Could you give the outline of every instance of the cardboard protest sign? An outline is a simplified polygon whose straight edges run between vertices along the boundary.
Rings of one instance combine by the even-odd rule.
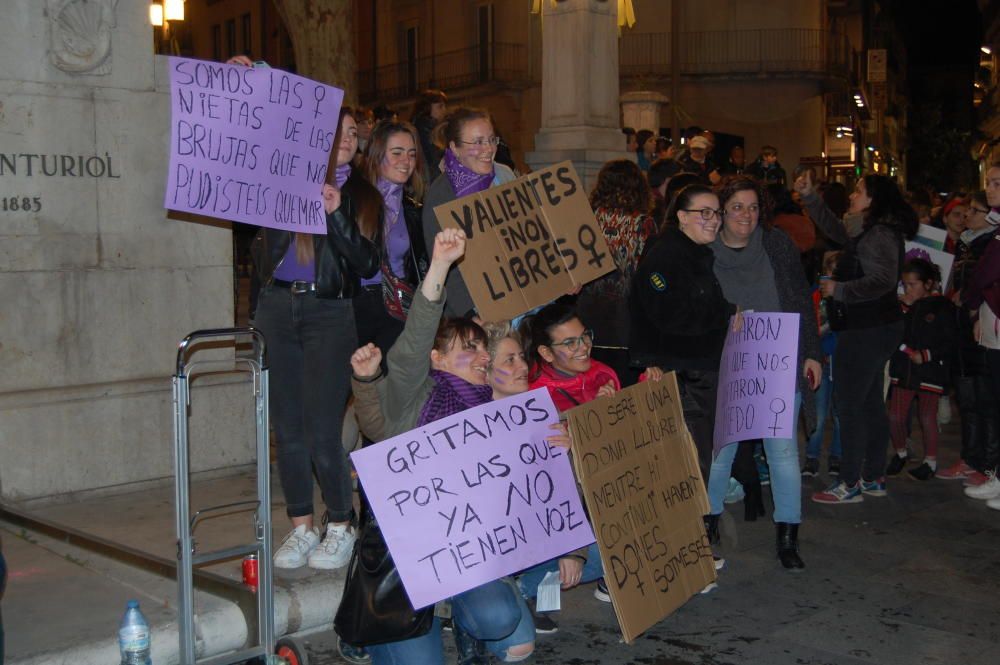
[[[465,256],[459,264],[459,270],[481,317],[485,320],[508,320],[550,301],[572,289],[614,270],[616,266],[580,181],[571,163],[567,161],[527,175],[508,183],[435,207],[435,213],[441,228],[461,228],[468,238]]]
[[[904,242],[905,254],[905,261],[914,258],[922,258],[927,260],[936,265],[939,269],[941,273],[941,288],[942,292],[946,291],[949,286],[954,259],[954,255],[941,249],[936,249],[926,244],[918,242],[919,236],[913,240]],[[898,292],[902,293],[902,281]]]
[[[710,510],[693,443],[684,421],[675,374],[671,372],[660,382],[641,382],[612,396],[597,399],[566,412],[572,437],[573,459],[600,550],[606,581],[625,641],[629,642],[678,608],[716,578],[711,548],[701,518]]]
[[[799,313],[745,313],[743,327],[737,332],[730,331],[726,340],[720,364],[714,443],[716,451],[729,444],[743,440],[763,438],[787,438],[795,436],[794,403],[797,386],[798,364]]]
[[[275,69],[245,67],[170,56],[171,110],[170,164],[164,202],[166,209],[296,232],[326,233],[326,218],[321,195],[343,98],[343,90]]]
[[[472,408],[351,454],[353,461],[413,607],[417,609],[592,543],[595,538],[584,513],[565,449],[549,446],[545,439],[554,433],[549,426],[558,421],[558,412],[544,388]]]

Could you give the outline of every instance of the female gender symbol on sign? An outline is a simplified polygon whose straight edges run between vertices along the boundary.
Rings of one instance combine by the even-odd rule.
[[[778,425],[779,415],[783,413],[786,410],[787,406],[784,400],[779,397],[775,397],[770,403],[769,407],[774,416],[774,424],[767,428],[771,430],[772,436],[776,436],[777,431],[782,428]]]

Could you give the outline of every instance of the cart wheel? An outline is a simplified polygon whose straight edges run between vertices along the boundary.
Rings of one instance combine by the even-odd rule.
[[[290,665],[308,665],[309,661],[308,656],[304,647],[298,640],[288,637],[283,637],[276,642],[275,654],[283,659]]]

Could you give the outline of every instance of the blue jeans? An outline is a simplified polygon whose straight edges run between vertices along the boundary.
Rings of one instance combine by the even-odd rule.
[[[796,438],[763,439],[770,474],[771,486],[775,507],[773,518],[775,522],[797,524],[801,522],[801,478],[798,457],[798,444]],[[708,486],[711,515],[721,514],[738,445],[734,443],[722,448],[712,462]],[[797,424],[802,395],[796,392],[793,418],[792,422]]]
[[[451,598],[453,621],[473,637],[484,642],[488,650],[501,660],[507,661],[506,652],[510,647],[533,642],[535,634],[534,623],[529,609],[512,579],[506,578],[487,583]],[[366,647],[374,665],[444,665],[440,618],[435,617],[431,629],[428,633],[412,639]]]
[[[523,573],[519,581],[520,589],[525,598],[533,598],[537,596],[538,585],[547,573],[558,570],[558,558],[539,564]],[[581,583],[587,583],[602,578],[604,573],[599,551],[596,542],[588,546],[587,559],[582,572]]]
[[[807,458],[816,459],[820,457],[826,421],[828,416],[832,414],[833,430],[829,453],[830,457],[841,457],[840,419],[835,407],[832,403],[833,390],[832,359],[824,364],[820,383],[815,396],[816,400],[817,418],[816,429],[807,441],[805,454]]]

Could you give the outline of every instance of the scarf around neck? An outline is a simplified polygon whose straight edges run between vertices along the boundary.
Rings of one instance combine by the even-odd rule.
[[[492,388],[487,384],[481,386],[472,384],[451,373],[432,369],[430,375],[435,384],[427,401],[422,408],[418,418],[417,425],[419,427],[470,408],[489,402],[492,398]]]
[[[764,229],[759,225],[751,235],[747,245],[741,249],[729,248],[724,244],[720,233],[711,245],[714,256],[713,270],[727,300],[738,305],[745,310],[753,310],[757,312],[781,312],[780,302],[773,267],[763,244]]]
[[[387,231],[398,221],[402,205],[402,201],[403,185],[394,183],[379,175],[376,185],[378,190],[381,194],[385,205],[385,227]]]
[[[350,163],[346,163],[335,168],[335,181],[338,188],[342,188],[351,174],[352,167]]]
[[[489,188],[495,176],[493,171],[485,175],[476,173],[461,163],[449,147],[445,152],[444,160],[445,164],[444,172],[458,198],[482,191]]]

